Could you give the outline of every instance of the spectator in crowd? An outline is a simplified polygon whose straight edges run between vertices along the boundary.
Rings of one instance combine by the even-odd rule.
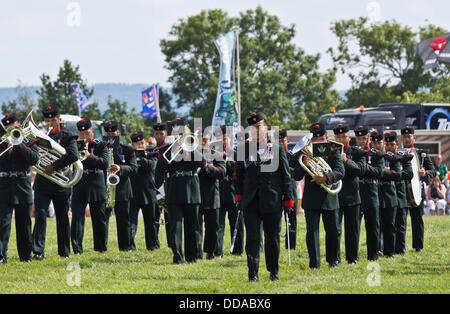
[[[436,215],[437,211],[440,215],[444,215],[445,209],[447,204],[446,197],[446,193],[447,191],[444,185],[437,176],[431,182],[427,190],[427,206],[430,215]]]
[[[446,199],[447,203],[446,210],[446,214],[449,215],[450,215],[450,186],[447,190]]]
[[[439,154],[434,157],[434,166],[438,176],[442,184],[444,184],[447,189],[448,187],[447,174],[448,170],[447,166],[444,164],[442,164],[442,156]]]

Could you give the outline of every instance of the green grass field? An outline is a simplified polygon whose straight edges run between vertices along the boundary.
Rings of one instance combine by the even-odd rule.
[[[174,294],[219,293],[223,294],[348,293],[450,293],[450,217],[425,217],[425,248],[420,254],[411,249],[411,233],[410,220],[408,216],[407,254],[392,259],[380,258],[376,263],[367,262],[364,222],[361,229],[360,252],[360,261],[357,265],[340,264],[338,268],[329,268],[324,257],[324,232],[321,228],[321,243],[322,265],[319,270],[309,270],[308,265],[308,257],[305,240],[305,221],[303,216],[299,216],[298,221],[299,228],[297,250],[291,252],[291,264],[289,268],[287,250],[282,247],[280,262],[280,282],[271,282],[265,268],[264,255],[261,255],[260,272],[260,281],[256,283],[247,283],[247,270],[245,253],[242,257],[229,255],[229,228],[227,224],[224,259],[202,260],[194,264],[172,265],[172,252],[167,248],[164,226],[160,230],[161,249],[153,252],[146,251],[144,246],[143,221],[139,221],[138,232],[136,242],[137,252],[118,252],[114,217],[110,222],[110,240],[107,254],[101,254],[93,251],[91,221],[86,218],[85,253],[80,256],[71,255],[68,260],[57,256],[55,219],[49,219],[47,229],[46,258],[42,261],[34,261],[30,264],[19,262],[16,249],[15,232],[13,227],[9,248],[8,263],[0,266],[0,293],[153,293]],[[341,253],[345,252],[344,242],[342,238],[341,245]]]

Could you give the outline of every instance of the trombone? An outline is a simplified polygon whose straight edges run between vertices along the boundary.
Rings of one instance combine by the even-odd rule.
[[[1,156],[11,149],[13,146],[20,145],[23,141],[25,137],[25,134],[21,127],[17,126],[12,126],[5,129],[6,133],[1,137],[0,146],[4,143],[8,143],[9,145],[6,149],[1,152],[0,155]],[[2,127],[4,128],[3,124]]]

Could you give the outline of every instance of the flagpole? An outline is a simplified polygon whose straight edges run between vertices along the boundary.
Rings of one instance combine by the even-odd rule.
[[[238,103],[238,126],[242,125],[241,124],[241,108],[240,89],[240,75],[239,56],[239,32],[238,28],[235,28],[236,38],[236,53],[237,73],[237,91],[238,95],[237,99]]]
[[[159,83],[156,83],[156,96],[157,112],[157,122],[161,122],[161,114],[159,104],[159,92],[160,86],[159,88]]]

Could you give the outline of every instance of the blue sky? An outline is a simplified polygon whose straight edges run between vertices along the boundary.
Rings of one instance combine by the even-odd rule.
[[[395,19],[402,24],[414,28],[431,23],[450,30],[450,20],[447,15],[450,10],[450,1],[422,0],[361,1],[351,0],[334,1],[316,0],[312,1],[258,0],[193,0],[189,1],[173,0],[66,0],[17,1],[7,0],[0,0],[0,87],[15,87],[19,79],[25,85],[40,85],[39,76],[43,73],[50,74],[54,78],[65,58],[80,66],[81,71],[89,84],[114,82],[131,83],[149,83],[158,82],[164,86],[169,75],[168,71],[164,69],[164,58],[160,50],[159,41],[167,36],[171,26],[179,20],[198,13],[203,9],[220,8],[227,11],[231,16],[237,16],[239,12],[255,8],[260,5],[271,14],[277,15],[284,25],[295,24],[297,33],[295,42],[309,54],[322,53],[320,64],[322,70],[331,67],[331,60],[326,51],[330,46],[336,46],[337,40],[329,30],[330,23],[338,20],[367,16],[380,21]],[[335,88],[339,90],[347,89],[351,84],[346,77],[339,76]]]

